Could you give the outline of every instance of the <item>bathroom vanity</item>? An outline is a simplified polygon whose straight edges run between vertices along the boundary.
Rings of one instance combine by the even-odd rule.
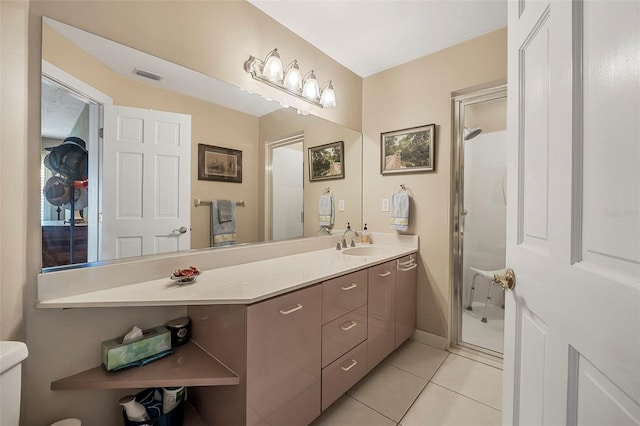
[[[189,387],[189,401],[195,409],[199,421],[213,425],[303,425],[308,424],[411,335],[415,329],[417,237],[408,237],[402,245],[380,244],[365,246],[359,251],[341,251],[329,248],[206,270],[195,284],[179,287],[170,284],[168,279],[159,279],[42,301],[37,305],[42,308],[61,308],[133,306],[185,305],[192,322],[192,342],[175,349],[174,354],[143,367],[108,374],[101,366],[55,381],[51,385],[52,390],[75,389],[130,388],[180,385]]]

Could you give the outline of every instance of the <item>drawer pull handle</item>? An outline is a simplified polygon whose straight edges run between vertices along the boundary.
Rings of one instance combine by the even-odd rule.
[[[417,267],[417,264],[415,263],[410,266],[406,268],[400,268],[399,270],[404,272],[409,271]]]
[[[357,322],[353,321],[350,322],[352,323],[345,327],[344,324],[347,324],[345,323],[339,327],[344,331],[347,331],[353,328],[357,325]]]
[[[413,263],[414,261],[413,255],[408,261],[402,262],[398,261],[398,265],[403,266],[409,265]]]
[[[357,287],[357,284],[356,283],[352,283],[352,284],[346,287],[341,287],[342,290],[347,291]]]
[[[356,365],[357,365],[357,361],[352,359],[352,363],[347,367],[342,366],[341,368],[343,371],[347,371],[351,369]]]
[[[284,315],[287,315],[299,310],[302,309],[302,305],[301,304],[297,304],[296,307],[295,307],[291,309],[286,311],[284,310],[280,310],[280,313]]]
[[[381,277],[385,277],[391,274],[391,273],[392,272],[388,271],[382,274],[378,274],[380,278]]]

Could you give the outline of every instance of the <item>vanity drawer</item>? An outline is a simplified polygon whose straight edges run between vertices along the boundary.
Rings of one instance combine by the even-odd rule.
[[[362,306],[367,303],[367,270],[363,270],[352,273],[326,281],[322,285],[322,325],[332,321],[349,312]]]
[[[339,398],[365,375],[367,371],[367,341],[365,341],[352,350],[322,370],[322,409],[323,411]]]
[[[322,367],[326,366],[367,338],[367,306],[365,305],[360,308],[330,322],[322,327]]]

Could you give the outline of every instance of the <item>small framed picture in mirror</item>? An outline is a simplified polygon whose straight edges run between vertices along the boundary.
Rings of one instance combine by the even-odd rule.
[[[436,139],[435,128],[435,124],[428,125],[381,133],[381,175],[404,173],[429,172],[435,171],[435,145]]]
[[[198,180],[218,181],[240,183],[242,182],[242,151],[238,150],[202,144],[198,144]]]
[[[339,141],[333,143],[312,147],[308,149],[309,159],[309,178],[310,182],[333,179],[342,179],[345,177],[344,156],[344,141]]]

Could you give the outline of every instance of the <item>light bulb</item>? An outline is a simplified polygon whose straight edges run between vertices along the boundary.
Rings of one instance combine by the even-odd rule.
[[[297,92],[301,89],[302,85],[302,77],[296,59],[287,66],[283,82],[283,86],[290,91]]]
[[[322,92],[320,99],[320,104],[324,107],[336,107],[336,99],[334,90],[331,80],[329,83],[325,89]]]
[[[305,77],[302,91],[302,95],[306,98],[312,100],[316,100],[320,95],[320,88],[312,69]]]
[[[263,76],[267,79],[272,82],[281,82],[283,78],[283,66],[279,55],[277,49],[273,49],[267,56],[264,63],[263,70]]]

